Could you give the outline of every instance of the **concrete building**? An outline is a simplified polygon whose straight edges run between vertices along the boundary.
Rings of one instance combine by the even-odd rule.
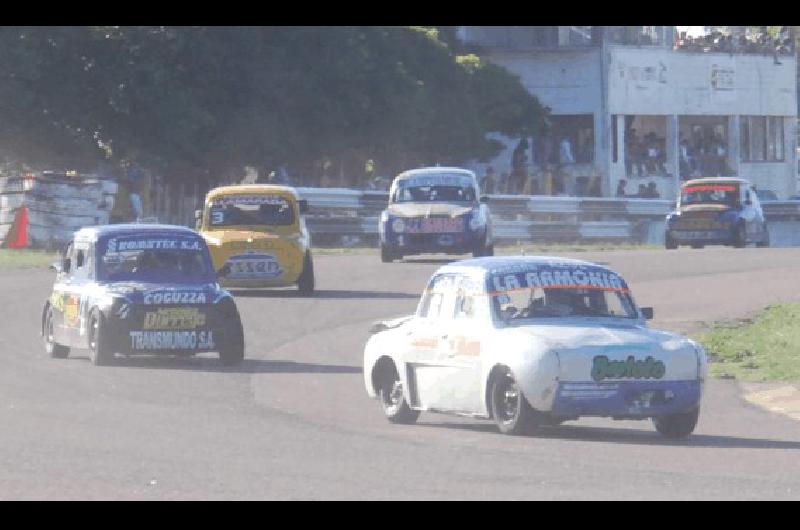
[[[751,180],[760,189],[771,189],[782,199],[797,193],[797,61],[793,51],[774,52],[769,46],[760,49],[746,48],[743,34],[731,33],[743,41],[724,41],[724,45],[682,44],[674,26],[553,26],[513,27],[461,26],[457,32],[462,42],[477,49],[482,56],[518,75],[526,88],[551,110],[549,136],[533,139],[527,150],[527,169],[535,183],[528,188],[544,193],[615,196],[623,179],[627,196],[649,187],[665,199],[674,197],[682,179],[698,176],[734,175]],[[500,138],[508,148],[490,163],[497,174],[512,171],[511,154],[520,139]]]

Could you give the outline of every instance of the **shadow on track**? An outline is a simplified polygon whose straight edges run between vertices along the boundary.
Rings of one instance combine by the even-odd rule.
[[[308,297],[301,296],[297,290],[245,289],[237,290],[232,288],[230,291],[235,298],[298,298],[319,299],[419,299],[419,294],[400,293],[396,292],[368,291],[338,290],[315,290],[312,296]]]
[[[684,440],[670,440],[663,437],[654,430],[650,431],[621,428],[588,427],[567,425],[555,427],[546,427],[538,434],[527,437],[534,439],[547,439],[606,442],[621,444],[724,448],[765,449],[791,449],[800,450],[800,441],[787,441],[719,435],[695,434]],[[421,427],[429,427],[483,432],[501,435],[494,424],[489,421],[477,423],[450,423],[438,422],[434,423],[421,421],[417,425]]]
[[[216,357],[136,356],[129,357],[117,356],[108,368],[113,369],[135,368],[142,369],[196,371],[228,373],[252,374],[275,373],[308,373],[331,374],[362,374],[362,368],[354,366],[310,363],[282,360],[245,359],[237,366],[223,366]],[[69,358],[84,361],[89,359],[77,356]]]

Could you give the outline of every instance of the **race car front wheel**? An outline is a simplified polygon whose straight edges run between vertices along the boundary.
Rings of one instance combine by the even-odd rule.
[[[678,245],[669,233],[668,232],[665,236],[665,248],[668,250],[673,250],[678,248]]]
[[[688,437],[693,431],[697,424],[699,413],[699,408],[686,413],[679,413],[666,415],[652,418],[656,430],[664,437],[672,439],[682,439]]]
[[[53,311],[51,307],[48,307],[43,330],[46,351],[51,358],[64,358],[68,357],[70,349],[67,347],[55,342],[54,337]]]
[[[381,261],[384,263],[390,263],[397,259],[402,259],[402,257],[385,246],[381,244]]]
[[[501,433],[510,435],[533,434],[539,423],[536,416],[536,412],[527,401],[510,371],[506,371],[493,377],[491,382],[490,401],[490,408],[493,418]]]
[[[109,351],[107,334],[104,315],[96,308],[92,310],[89,321],[89,351],[92,364],[99,366],[112,364],[113,359],[113,352]]]
[[[396,369],[392,368],[387,370],[380,384],[379,395],[385,415],[390,422],[400,424],[411,424],[415,422],[419,416],[420,412],[410,408],[404,396],[403,387]]]

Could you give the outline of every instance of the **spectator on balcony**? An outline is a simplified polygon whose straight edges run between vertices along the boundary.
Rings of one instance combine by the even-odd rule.
[[[647,188],[645,184],[639,184],[638,191],[638,192],[635,196],[635,197],[640,198],[646,198],[647,194]]]
[[[655,182],[651,181],[647,186],[645,194],[646,198],[660,198],[660,195],[657,189],[657,186]]]
[[[616,196],[619,197],[626,197],[626,187],[627,181],[624,179],[620,179],[616,190]]]
[[[625,154],[626,166],[626,172],[629,177],[643,175],[645,171],[642,154],[642,145],[639,139],[635,128],[631,128],[626,134],[626,150]]]

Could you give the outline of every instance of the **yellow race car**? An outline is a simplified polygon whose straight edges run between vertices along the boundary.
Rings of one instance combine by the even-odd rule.
[[[297,286],[301,294],[308,296],[313,293],[315,283],[310,238],[303,215],[308,209],[307,201],[301,199],[295,189],[287,186],[259,184],[226,186],[213,189],[206,195],[204,209],[195,211],[196,227],[206,241],[210,250],[215,269],[220,271],[220,282],[224,287],[239,288],[255,288]]]

